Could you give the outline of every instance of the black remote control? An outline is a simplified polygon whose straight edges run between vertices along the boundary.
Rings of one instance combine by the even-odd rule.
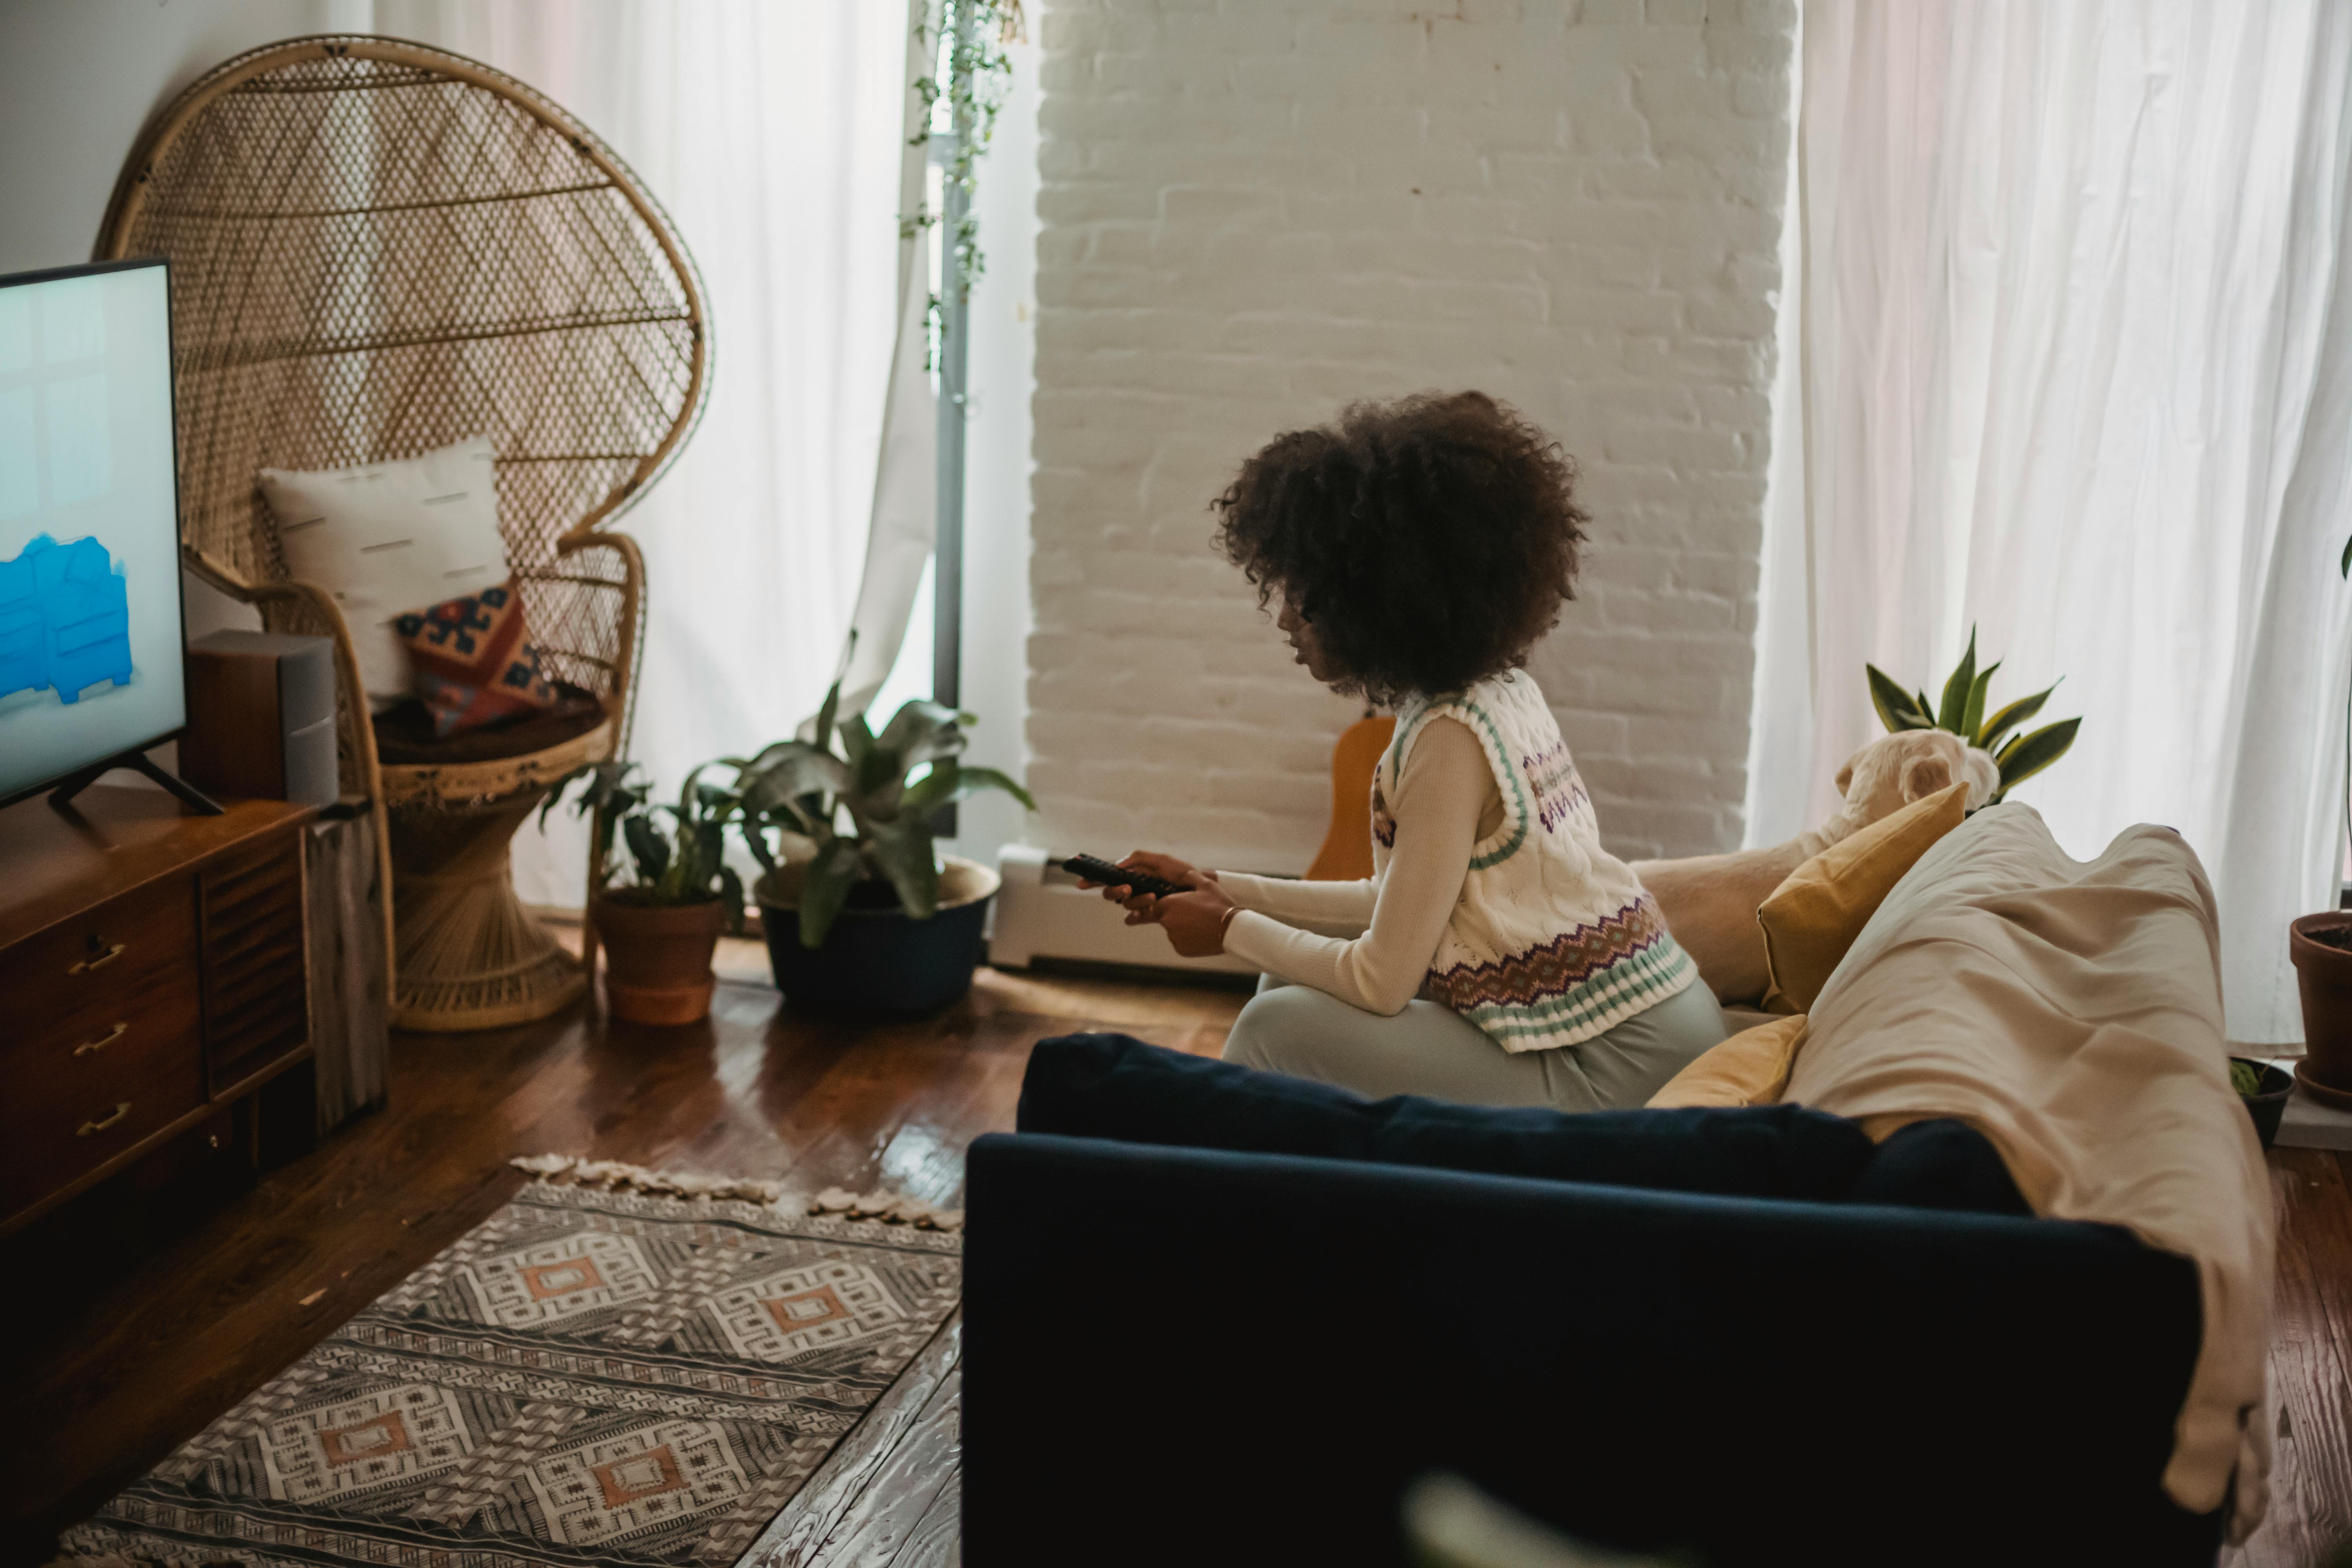
[[[1191,889],[1147,872],[1124,867],[1082,853],[1057,862],[1062,868],[1087,881],[1125,887],[1137,893],[1163,896],[1184,892]]]

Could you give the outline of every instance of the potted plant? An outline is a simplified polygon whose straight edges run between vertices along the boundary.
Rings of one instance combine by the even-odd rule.
[[[606,1001],[614,1017],[656,1026],[690,1024],[706,1017],[716,983],[710,962],[720,932],[743,930],[744,890],[740,877],[722,858],[727,828],[742,811],[739,793],[701,782],[707,763],[688,774],[676,805],[652,803],[636,764],[612,761],[584,766],[561,780],[541,808],[541,824],[572,783],[585,781],[574,802],[575,813],[592,814],[606,884],[592,891],[588,916],[604,946]],[[615,828],[628,851],[625,862],[612,854]]]
[[[2296,970],[2306,1053],[2296,1064],[2294,1077],[2311,1099],[2334,1109],[2352,1110],[2352,910],[2336,910],[2305,915],[2290,922],[2290,957]],[[2347,541],[2339,565],[2339,574],[2352,578],[2352,541]],[[2352,768],[2352,730],[2346,736],[2347,766]]]
[[[1864,664],[1874,707],[1888,732],[1937,728],[1958,736],[1964,743],[1991,755],[1999,773],[1999,786],[1988,804],[1998,804],[2012,787],[2059,761],[2074,742],[2082,720],[2064,720],[2025,732],[2021,728],[2037,714],[2056,687],[2007,704],[1989,716],[1985,712],[1991,679],[2000,661],[1977,670],[1976,630],[1972,626],[1968,650],[1944,686],[1940,704],[1930,700],[1924,688],[1915,696],[1874,665]]]
[[[2335,1109],[2352,1110],[2352,911],[2337,910],[2305,915],[2291,922],[2290,956],[2296,971],[2306,1054],[2297,1062],[2294,1076],[2311,1098]]]
[[[932,824],[940,808],[982,790],[1002,790],[1033,811],[1035,804],[1018,783],[998,771],[959,763],[971,716],[920,699],[903,705],[877,735],[859,714],[835,721],[840,688],[835,682],[806,738],[781,742],[738,763],[741,832],[764,873],[754,886],[776,983],[792,1006],[820,1011],[910,1013],[927,1010],[965,993],[978,962],[986,909],[999,880],[989,868],[934,850]],[[796,835],[801,852],[779,857],[770,833]]]
[[[2268,1151],[2273,1144],[2285,1105],[2294,1087],[2294,1076],[2263,1061],[2232,1056],[2229,1060],[2232,1085],[2254,1123],[2262,1149]]]

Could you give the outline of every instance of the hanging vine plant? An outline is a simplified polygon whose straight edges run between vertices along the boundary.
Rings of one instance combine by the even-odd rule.
[[[961,303],[986,271],[973,205],[976,163],[988,147],[1009,89],[1012,68],[1007,47],[1026,37],[1021,0],[943,0],[916,25],[915,37],[934,68],[912,82],[927,110],[910,146],[927,146],[936,134],[934,111],[944,100],[955,149],[942,168],[947,206],[959,209],[942,275]],[[901,238],[909,238],[943,221],[926,203],[901,219]],[[936,345],[942,321],[942,299],[935,292],[929,300],[932,336]]]

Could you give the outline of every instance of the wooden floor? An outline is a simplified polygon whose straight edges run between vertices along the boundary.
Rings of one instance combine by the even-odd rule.
[[[1080,1028],[1114,1027],[1174,1047],[1213,1054],[1244,997],[1230,991],[983,973],[967,1002],[920,1023],[863,1028],[782,1016],[758,948],[728,943],[714,1016],[691,1029],[648,1030],[572,1016],[531,1027],[472,1036],[396,1037],[389,1106],[253,1185],[163,1221],[153,1195],[100,1194],[0,1248],[19,1327],[0,1348],[0,1567],[46,1562],[58,1530],[81,1517],[500,1205],[522,1179],[503,1163],[511,1155],[557,1151],[687,1171],[781,1178],[795,1190],[892,1188],[938,1203],[960,1201],[963,1148],[979,1132],[1009,1127],[1026,1055],[1036,1038]],[[2281,1396],[2272,1520],[2243,1552],[2224,1554],[2232,1568],[2309,1568],[2352,1534],[2352,1156],[2296,1150],[2271,1157],[2283,1220],[2273,1377]],[[952,1559],[960,1337],[952,1323],[754,1548],[764,1568],[852,1561],[909,1567]]]
[[[2281,1225],[2270,1375],[2275,1402],[2275,1451],[2269,1516],[2244,1549],[2222,1554],[2228,1568],[2315,1568],[2352,1547],[2352,1153],[2310,1150],[2273,1150],[2269,1160]]]
[[[785,1017],[767,984],[723,981],[707,1025],[656,1030],[572,1016],[531,1027],[469,1035],[394,1037],[389,1104],[160,1243],[142,1236],[128,1204],[91,1203],[0,1247],[20,1327],[0,1340],[0,1563],[46,1563],[58,1530],[76,1521],[499,1206],[523,1180],[503,1163],[512,1155],[556,1151],[678,1170],[782,1179],[796,1190],[888,1188],[938,1203],[960,1202],[964,1146],[984,1131],[1010,1129],[1027,1051],[1041,1037],[1111,1027],[1164,1046],[1213,1054],[1246,995],[1218,989],[1034,977],[983,971],[968,1000],[921,1023],[864,1028]],[[721,973],[763,977],[764,951],[730,942]]]

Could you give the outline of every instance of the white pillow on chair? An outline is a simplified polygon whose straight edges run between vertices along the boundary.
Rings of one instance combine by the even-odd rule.
[[[261,470],[259,476],[291,577],[319,584],[333,595],[349,624],[362,685],[378,711],[412,694],[414,677],[406,649],[391,627],[394,617],[505,582],[511,573],[498,521],[493,446],[487,438],[474,438],[406,459],[324,471]]]

